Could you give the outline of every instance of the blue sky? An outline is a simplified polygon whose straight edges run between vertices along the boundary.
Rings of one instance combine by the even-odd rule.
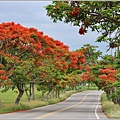
[[[71,24],[66,24],[62,22],[54,23],[50,19],[46,14],[46,11],[44,7],[45,6],[51,3],[51,1],[0,1],[0,23],[5,22],[12,22],[19,23],[23,26],[28,27],[32,27],[36,28],[40,31],[43,31],[45,35],[47,35],[51,37],[56,40],[59,40],[70,47],[70,50],[75,50],[80,48],[85,44],[89,44],[94,45],[99,47],[99,50],[106,54],[111,53],[109,52],[104,52],[109,48],[105,47],[109,44],[104,43],[96,43],[95,41],[98,36],[99,36],[97,32],[91,32],[90,29],[86,35],[79,35],[78,33],[79,27],[74,27],[69,25]]]

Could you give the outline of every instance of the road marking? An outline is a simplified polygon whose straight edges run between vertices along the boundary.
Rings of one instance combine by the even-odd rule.
[[[99,100],[101,93],[98,98],[98,102],[96,107],[95,110],[95,114],[97,119],[99,119],[99,117],[97,113],[97,111],[99,104]]]
[[[86,98],[89,94],[91,94],[91,92],[85,95],[81,101],[68,107],[58,110],[55,111],[41,116],[36,117],[35,119],[41,119],[52,115],[58,113],[56,112],[61,112],[69,109],[77,105],[82,103]]]

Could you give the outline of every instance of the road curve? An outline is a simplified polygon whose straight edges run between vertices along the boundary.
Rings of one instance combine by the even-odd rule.
[[[16,120],[28,120],[26,119],[33,120],[37,119],[44,120],[85,120],[95,120],[99,119],[108,120],[108,119],[104,113],[102,112],[102,108],[100,100],[100,96],[102,93],[102,91],[92,90],[88,90],[86,91],[85,91],[74,94],[69,98],[66,101],[58,103],[59,104],[50,105],[43,107],[41,107],[25,111],[19,112],[10,113],[4,114],[0,114],[0,120],[9,120],[7,119]]]

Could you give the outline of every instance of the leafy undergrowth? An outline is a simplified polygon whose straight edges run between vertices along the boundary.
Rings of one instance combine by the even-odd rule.
[[[102,99],[102,105],[104,113],[109,117],[107,118],[110,118],[113,119],[111,118],[116,119],[120,119],[120,106],[109,101],[108,100],[105,93],[103,93],[101,97]]]

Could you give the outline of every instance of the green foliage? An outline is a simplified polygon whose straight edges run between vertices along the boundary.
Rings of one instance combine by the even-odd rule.
[[[120,82],[117,81],[113,83],[112,84],[111,86],[116,89],[114,92],[115,93],[110,94],[109,99],[113,98],[114,99],[120,99]]]
[[[81,25],[84,25],[87,30],[89,26],[92,30],[92,31],[96,31],[101,32],[102,35],[95,41],[99,42],[103,42],[101,41],[107,42],[112,41],[118,43],[119,38],[120,26],[120,15],[119,11],[120,7],[120,2],[118,1],[53,1],[52,4],[45,6],[46,12],[47,10],[47,15],[54,21],[52,22],[62,21],[66,23],[70,23],[74,26],[78,26],[81,27]]]
[[[84,52],[85,55],[87,64],[90,64],[97,63],[98,58],[102,55],[102,52],[98,51],[100,50],[95,50],[99,47],[98,46],[94,46],[89,44],[85,44],[82,48],[86,49],[85,50],[85,54]]]

